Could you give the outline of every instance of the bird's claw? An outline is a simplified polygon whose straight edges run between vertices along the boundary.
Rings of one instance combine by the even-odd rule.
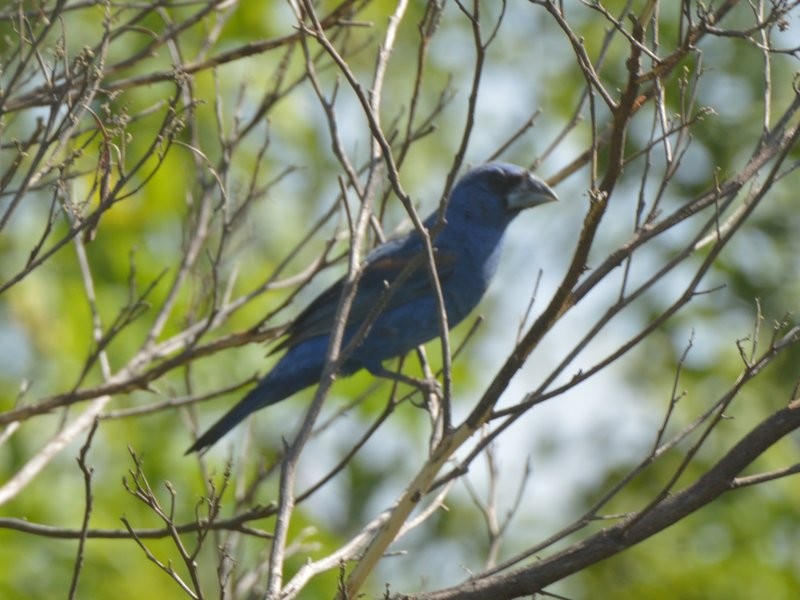
[[[441,401],[444,397],[444,388],[438,380],[433,378],[419,380],[419,388],[421,392],[428,396],[433,395],[437,397]]]

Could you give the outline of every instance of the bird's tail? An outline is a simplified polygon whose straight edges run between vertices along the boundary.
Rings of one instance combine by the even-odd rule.
[[[197,439],[187,450],[185,454],[202,451],[214,444],[228,432],[255,410],[254,396],[258,393],[263,393],[260,383],[252,390],[238,403]],[[273,403],[278,401],[280,399],[275,399]]]
[[[318,361],[307,361],[303,364],[298,366],[289,352],[279,362],[272,371],[251,390],[229,411],[196,440],[188,449],[185,454],[202,451],[214,444],[251,413],[259,409],[276,403],[317,382],[321,375],[322,364]]]

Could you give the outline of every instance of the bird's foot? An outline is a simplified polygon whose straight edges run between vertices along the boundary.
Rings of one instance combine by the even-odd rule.
[[[428,379],[417,379],[417,386],[420,391],[427,396],[433,395],[440,400],[444,398],[444,389],[441,383],[435,378],[432,377]]]
[[[418,389],[424,395],[426,404],[430,402],[432,396],[438,400],[442,400],[444,397],[444,391],[443,387],[439,381],[433,377],[424,379],[416,378],[403,375],[403,379],[398,380]]]
[[[438,380],[434,378],[420,379],[386,369],[381,366],[380,369],[374,368],[369,370],[373,375],[409,385],[416,388],[426,396],[426,399],[432,395],[436,396],[439,400],[443,399],[444,395],[443,387]]]
[[[416,402],[412,399],[411,401],[413,405],[428,412],[434,420],[435,420],[444,399],[444,389],[440,382],[432,376],[431,378],[418,380],[418,388],[422,396],[421,401]]]

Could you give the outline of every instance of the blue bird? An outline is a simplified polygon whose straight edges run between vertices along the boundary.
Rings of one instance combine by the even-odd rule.
[[[505,231],[510,222],[524,209],[557,200],[556,194],[543,182],[521,167],[493,161],[469,171],[454,186],[446,209],[444,226],[434,240],[435,260],[449,325],[453,327],[465,318],[481,300],[496,270]],[[285,338],[273,351],[287,350],[271,371],[236,405],[187,449],[187,454],[208,448],[254,411],[278,402],[319,381],[343,283],[340,279],[311,302],[288,327]],[[439,335],[438,311],[426,263],[422,262],[394,292],[362,341],[342,365],[339,374],[345,376],[364,368],[375,375],[406,381],[411,380],[382,367],[382,362],[402,355]],[[372,250],[367,257],[352,305],[343,337],[342,348],[349,342],[392,282],[409,263],[424,252],[421,238],[416,229],[402,237],[388,241]],[[436,211],[424,220],[425,228],[432,229],[438,220]]]

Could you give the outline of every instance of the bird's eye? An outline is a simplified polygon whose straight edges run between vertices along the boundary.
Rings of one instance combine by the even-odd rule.
[[[489,173],[487,178],[490,188],[495,192],[501,195],[503,195],[509,192],[520,184],[524,178],[524,174],[513,174],[501,171],[494,171]]]

